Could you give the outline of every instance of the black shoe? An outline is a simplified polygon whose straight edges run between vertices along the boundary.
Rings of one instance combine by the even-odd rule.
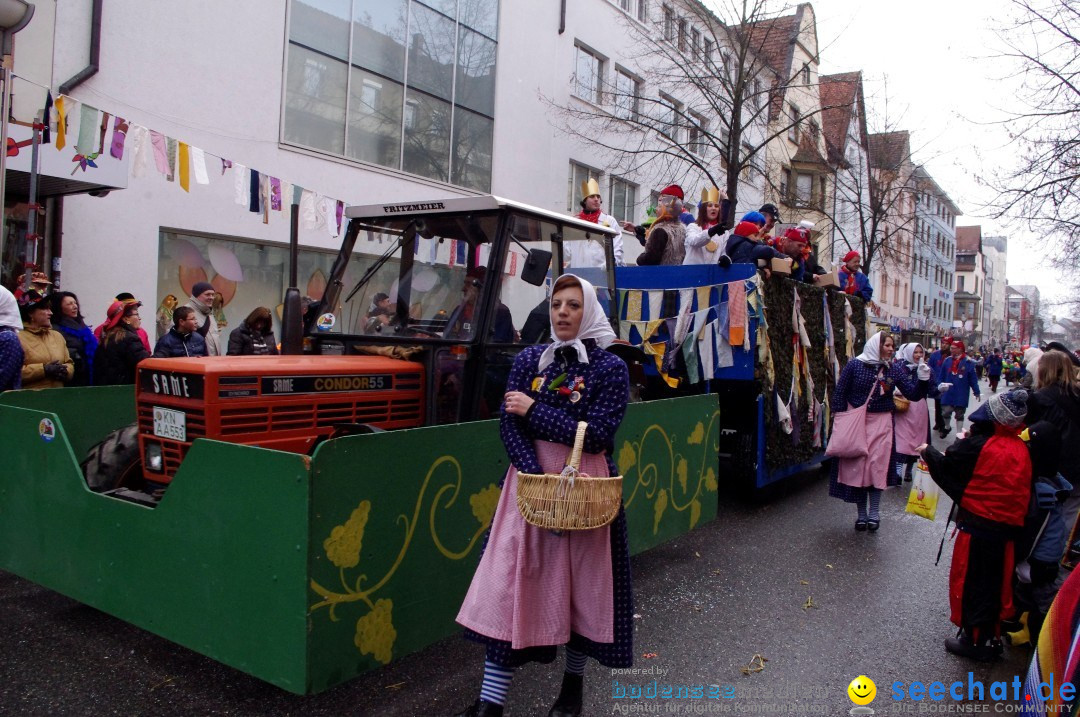
[[[871,519],[867,521],[867,530],[870,532],[876,532],[879,528],[880,521]]]
[[[947,638],[944,642],[945,648],[950,653],[980,662],[988,662],[996,660],[1000,655],[994,648],[989,645],[975,645],[966,633],[961,632],[960,636]]]
[[[457,714],[453,717],[502,717],[504,710],[503,706],[492,703],[478,698],[471,706],[464,711]]]
[[[583,676],[564,673],[561,691],[556,701],[548,713],[548,717],[578,717],[582,714],[583,698]]]
[[[858,519],[855,524],[855,530],[861,532],[867,530],[868,524],[867,520],[863,519]]]

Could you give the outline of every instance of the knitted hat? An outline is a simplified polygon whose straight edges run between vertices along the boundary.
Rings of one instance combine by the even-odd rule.
[[[1001,425],[1013,427],[1022,425],[1027,414],[1028,391],[1021,389],[1000,394],[994,394],[988,399],[986,404],[992,420]]]
[[[843,263],[847,263],[853,259],[861,257],[859,253],[853,250],[845,254],[842,259]]]
[[[667,187],[660,192],[661,195],[673,196],[678,198],[680,201],[684,199],[684,193],[681,187],[675,183]]]
[[[760,226],[752,222],[746,221],[741,221],[735,228],[733,233],[737,236],[744,237],[749,237],[759,232],[761,228]]]
[[[194,284],[191,294],[194,298],[209,290],[215,290],[213,285],[209,282],[201,281]]]
[[[747,213],[742,217],[741,221],[754,223],[760,227],[765,225],[767,221],[764,215],[758,212],[751,211]]]
[[[785,239],[805,244],[809,244],[809,234],[805,229],[793,227],[786,230],[784,237]]]

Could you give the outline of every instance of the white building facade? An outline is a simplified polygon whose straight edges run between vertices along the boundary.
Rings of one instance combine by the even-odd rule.
[[[134,169],[127,188],[101,197],[69,196],[63,203],[63,288],[79,292],[88,319],[95,322],[116,293],[130,291],[148,305],[165,307],[169,293],[184,301],[183,289],[195,279],[225,276],[231,298],[220,312],[233,327],[256,305],[276,306],[282,294],[292,188],[301,186],[314,196],[301,220],[300,291],[318,294],[339,241],[335,199],[346,205],[433,199],[489,192],[555,211],[577,213],[581,181],[590,176],[600,181],[605,212],[640,223],[656,189],[679,182],[695,202],[704,182],[699,176],[651,176],[646,166],[624,174],[611,171],[604,153],[557,130],[551,107],[584,101],[615,110],[606,88],[639,75],[640,48],[626,40],[628,22],[647,30],[664,22],[661,5],[640,0],[588,0],[559,7],[480,0],[291,0],[269,7],[260,2],[164,4],[148,15],[136,0],[111,0],[102,22],[98,71],[70,90],[68,142],[78,137],[84,108],[111,115],[102,149],[107,147],[116,116],[164,136],[171,163],[180,144],[203,156],[183,190],[180,175]],[[53,90],[87,66],[91,0],[44,1],[39,35],[56,38],[50,53],[16,53],[16,70]],[[740,210],[758,207],[763,200],[764,176],[749,171],[740,190]],[[259,170],[265,211],[249,212],[249,189],[238,168]],[[18,92],[24,113],[44,105],[45,89],[29,85]],[[625,262],[632,263],[641,246],[627,234]],[[183,262],[192,247],[205,258],[195,266]],[[637,91],[653,97],[662,89],[642,84]],[[125,161],[135,162],[130,140]],[[98,162],[112,162],[106,149]]]
[[[922,166],[915,171],[915,211],[913,261],[912,301],[911,316],[915,319],[922,318],[928,329],[937,333],[948,333],[953,327],[954,309],[956,242],[955,220],[962,212]]]
[[[984,311],[983,315],[984,337],[988,344],[999,346],[1005,342],[1007,330],[1007,315],[1006,288],[1008,239],[1004,236],[984,236],[982,240],[986,278],[983,299]]]

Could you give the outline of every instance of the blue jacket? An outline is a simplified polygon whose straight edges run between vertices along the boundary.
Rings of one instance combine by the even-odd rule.
[[[840,285],[840,289],[846,293],[852,294],[860,297],[865,301],[871,301],[873,294],[873,289],[869,282],[868,278],[863,272],[857,272],[853,275],[854,279],[854,288],[849,291],[847,287],[849,281],[852,276],[845,267],[841,267],[838,274],[838,278]]]
[[[1001,356],[993,355],[993,354],[986,357],[984,363],[985,370],[987,371],[988,376],[994,376],[1001,377],[1003,361]]]
[[[941,366],[946,356],[941,349],[939,349],[932,352],[927,359],[927,363],[933,371],[936,378],[940,372]]]
[[[939,382],[946,382],[954,384],[939,398],[942,405],[961,407],[967,407],[972,391],[977,398],[981,398],[974,362],[968,358],[962,359],[960,367],[956,375],[952,373],[954,358],[950,356],[942,364],[937,377]]]
[[[781,256],[774,248],[757,241],[733,234],[728,237],[725,247],[725,252],[733,263],[757,263],[758,259],[769,259]]]
[[[180,334],[174,327],[157,341],[152,357],[159,358],[190,357],[200,356],[204,357],[208,355],[205,339],[196,331],[186,336]]]

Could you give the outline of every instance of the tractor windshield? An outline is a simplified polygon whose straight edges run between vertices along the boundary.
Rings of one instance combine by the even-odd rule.
[[[494,316],[489,323],[488,343],[501,344],[540,343],[548,340],[547,299],[552,276],[571,271],[594,283],[606,307],[608,303],[609,272],[605,256],[604,236],[523,213],[497,210],[471,213],[407,215],[358,219],[359,230],[349,265],[342,280],[344,291],[340,304],[332,309],[336,319],[330,330],[347,334],[405,338],[424,337],[461,342],[473,339],[483,318],[482,301],[489,280],[496,280]],[[573,257],[586,254],[570,249],[574,246],[593,246],[591,266],[572,266]],[[506,241],[497,241],[501,218]],[[552,256],[549,264],[544,251]]]

